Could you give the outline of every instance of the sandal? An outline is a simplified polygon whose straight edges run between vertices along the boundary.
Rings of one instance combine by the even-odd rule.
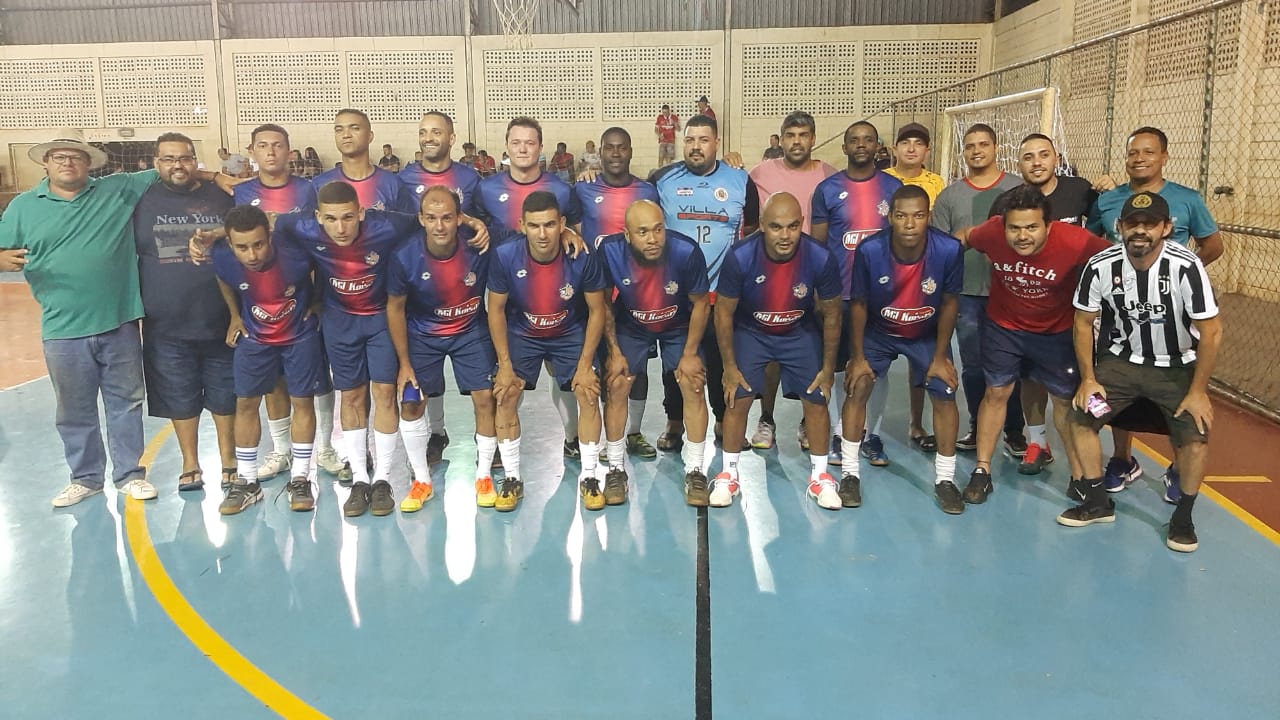
[[[201,490],[204,486],[204,482],[202,478],[202,471],[199,469],[185,472],[179,475],[178,480],[178,492]]]
[[[656,448],[661,451],[668,452],[679,452],[683,446],[683,441],[682,434],[674,434],[664,430],[656,439]]]
[[[926,452],[931,452],[937,449],[936,437],[933,435],[915,435],[910,438],[911,443],[919,449]]]
[[[232,468],[225,467],[221,469],[221,487],[224,492],[230,489],[233,484],[235,484],[238,476],[237,468],[231,467]]]

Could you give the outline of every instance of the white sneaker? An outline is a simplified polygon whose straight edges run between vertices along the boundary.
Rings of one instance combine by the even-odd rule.
[[[331,446],[319,451],[315,457],[315,462],[320,469],[332,475],[337,475],[343,470],[345,463],[339,456],[335,448]]]
[[[291,466],[291,455],[280,453],[271,450],[266,456],[264,460],[259,466],[257,472],[257,476],[259,481],[269,480],[275,476],[288,470]]]
[[[740,493],[740,484],[738,480],[726,472],[722,472],[714,478],[709,498],[709,504],[714,507],[727,507],[732,505],[733,497]]]
[[[53,507],[61,508],[74,505],[89,497],[99,494],[103,492],[102,488],[93,489],[72,482],[52,499]]]
[[[810,480],[807,490],[808,495],[816,500],[819,507],[830,510],[840,510],[842,505],[838,492],[838,486],[833,477],[827,473],[822,473],[818,478]]]
[[[155,499],[158,494],[156,488],[148,481],[144,478],[134,478],[123,485],[119,487],[119,492],[126,494],[133,499],[142,500],[146,500]]]
[[[762,419],[758,421],[755,433],[750,437],[750,444],[752,448],[766,450],[774,447],[775,440],[776,426],[768,421]]]

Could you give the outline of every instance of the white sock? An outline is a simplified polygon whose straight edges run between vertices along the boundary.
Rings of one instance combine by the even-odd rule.
[[[843,431],[842,418],[842,408],[846,394],[844,390],[844,372],[839,372],[835,374],[835,381],[832,388],[831,397],[828,404],[828,409],[829,415],[834,421],[832,428],[833,436],[841,436]]]
[[[620,469],[624,467],[625,457],[626,452],[625,445],[625,440],[618,440],[616,441],[607,441],[607,457],[610,470],[616,468]]]
[[[429,425],[429,430],[431,434],[443,434],[445,431],[445,416],[444,395],[435,396],[427,398],[427,421]]]
[[[646,406],[646,400],[642,399],[640,400],[628,399],[627,403],[629,420],[629,428],[626,434],[633,434],[640,433],[644,414]]]
[[[722,471],[729,474],[734,479],[738,479],[738,469],[739,453],[731,453],[726,451],[722,451]]]
[[[237,460],[237,474],[246,483],[256,482],[257,476],[258,448],[254,447],[244,448],[240,447],[236,447],[235,451]]]
[[[1038,445],[1043,448],[1047,448],[1046,429],[1045,424],[1039,425],[1026,425],[1026,435],[1028,443],[1033,443]]]
[[[955,456],[943,456],[939,453],[935,455],[935,471],[936,473],[935,484],[939,484],[945,481],[954,481],[955,469]]]
[[[291,450],[292,460],[291,477],[305,477],[309,476],[313,449],[313,443],[303,443],[293,442]]]
[[[841,436],[842,464],[841,468],[842,474],[858,476],[860,472],[860,454],[861,440],[857,441],[851,441]]]
[[[684,456],[686,473],[695,470],[699,472],[704,472],[705,445],[705,441],[699,442],[687,441],[685,444]]]
[[[398,437],[398,433],[383,433],[375,430],[374,435],[376,454],[375,462],[374,481],[389,481],[389,475],[396,448]],[[425,481],[429,480],[429,474]]]
[[[496,436],[484,436],[477,433],[475,437],[478,455],[476,471],[476,479],[478,480],[490,477],[493,458],[498,449],[498,442]]]
[[[563,425],[566,440],[570,440],[578,436],[578,412],[576,396],[571,392],[561,390],[555,383],[553,378],[551,385],[551,395],[553,404],[556,408]]]
[[[317,454],[331,448],[334,425],[334,418],[335,396],[332,391],[323,395],[315,396],[316,431],[315,448]]]
[[[291,418],[288,416],[277,420],[268,419],[268,424],[269,432],[272,438],[273,447],[273,451],[282,455],[289,455],[291,447]]]
[[[582,477],[594,476],[596,468],[598,467],[598,459],[600,447],[598,441],[592,441],[588,442],[580,438]]]
[[[504,471],[507,478],[518,478],[520,474],[520,438],[518,437],[510,440],[498,441],[499,449],[503,463]]]
[[[822,474],[827,473],[828,457],[825,453],[820,455],[816,454],[810,454],[811,472],[810,480],[817,480]]]
[[[429,440],[429,431],[426,417],[420,417],[415,420],[400,420],[400,434],[403,439],[410,464],[416,481],[426,483],[431,483],[429,464],[427,458],[427,448]]]
[[[875,380],[867,405],[866,424],[870,434],[880,435],[887,404],[889,389],[888,374]]]
[[[344,428],[343,436],[346,446],[349,464],[353,474],[353,483],[358,482],[369,483],[369,479],[366,461],[367,445],[367,428],[348,429]]]

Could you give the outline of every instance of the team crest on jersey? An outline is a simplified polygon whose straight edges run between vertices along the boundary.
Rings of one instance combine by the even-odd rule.
[[[1167,275],[1160,275],[1158,278],[1158,290],[1161,295],[1166,295],[1170,294],[1171,286],[1170,277]]]
[[[259,305],[252,306],[250,311],[253,317],[260,322],[278,322],[293,312],[297,305],[297,300],[290,299],[277,313],[270,313]]]
[[[632,316],[639,322],[645,324],[654,324],[664,322],[674,317],[677,311],[677,306],[673,305],[656,310],[635,310],[631,311]]]
[[[894,322],[905,324],[913,324],[927,320],[935,314],[935,309],[931,307],[905,308],[886,307],[881,310],[881,315],[884,319]]]
[[[887,200],[882,199],[877,206],[877,211],[881,217],[885,217],[889,216],[890,206]]]
[[[431,272],[423,272],[420,277],[424,281],[430,280],[431,276]]]
[[[240,291],[247,291],[250,287],[249,283],[245,282],[243,282],[238,286]]]
[[[803,299],[809,295],[809,287],[803,282],[796,285],[792,288],[793,294],[797,299]]]
[[[330,285],[339,293],[345,295],[354,295],[362,293],[370,289],[375,282],[377,276],[372,274],[366,276],[350,279],[330,278]]]
[[[436,316],[443,319],[455,319],[471,315],[475,313],[479,307],[480,303],[480,297],[475,297],[469,299],[458,305],[445,308],[436,308],[435,311]]]
[[[664,287],[664,292],[669,295],[674,295],[678,293],[679,287],[678,282],[672,281],[667,283]]]
[[[594,200],[594,203],[599,204],[603,202],[605,197],[601,196],[596,196]]]
[[[510,198],[509,194],[504,192],[498,196],[498,201],[504,203]]]
[[[937,287],[935,280],[931,277],[927,277],[921,284],[922,291],[926,294],[932,294],[936,291]]]
[[[840,192],[838,196],[837,196],[839,200],[843,200],[847,198],[849,193],[847,192],[849,191],[844,191]]]
[[[803,316],[805,312],[804,310],[786,311],[775,312],[767,311],[758,311],[753,313],[753,317],[759,322],[764,325],[774,327],[784,327],[793,324]]]
[[[755,283],[758,284],[762,284],[764,283],[766,278],[765,275],[760,275],[755,278]]]
[[[537,315],[525,312],[524,315],[526,319],[533,328],[546,329],[555,327],[563,322],[568,317],[568,310],[548,315]]]
[[[694,190],[691,188],[685,188],[681,187],[676,189],[676,195],[683,197],[691,196],[694,194]]]
[[[296,286],[290,284],[286,289],[284,293],[285,297],[292,297],[296,292]]]
[[[527,276],[527,270],[521,267],[516,273],[516,278],[523,278]]]
[[[370,209],[374,209],[380,211],[385,210],[385,204],[382,200],[378,200],[370,206]]]
[[[559,289],[559,295],[562,300],[569,301],[573,296],[575,291],[572,285],[567,283]]]
[[[467,287],[472,287],[476,284],[477,280],[477,275],[473,272],[468,272],[463,279],[463,284]]]
[[[375,251],[372,251],[365,255],[364,260],[366,264],[372,266],[377,264],[380,259],[380,255]]]
[[[727,190],[723,188],[718,187],[713,190],[713,195],[717,201],[721,202],[725,202],[728,200],[729,194]]]

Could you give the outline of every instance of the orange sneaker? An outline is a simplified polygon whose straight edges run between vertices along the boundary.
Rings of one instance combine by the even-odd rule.
[[[409,493],[400,503],[400,508],[403,513],[410,513],[420,511],[425,503],[433,497],[433,484],[413,481]]]
[[[497,500],[497,494],[492,479],[487,476],[483,478],[475,481],[476,502],[479,507],[494,507]]]

